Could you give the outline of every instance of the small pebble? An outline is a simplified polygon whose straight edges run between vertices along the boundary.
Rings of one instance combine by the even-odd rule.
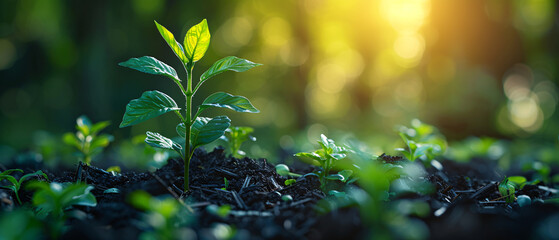
[[[523,207],[531,205],[531,198],[529,196],[525,195],[521,195],[517,197],[517,202],[521,208],[522,207]]]
[[[294,200],[293,199],[291,195],[284,195],[280,198],[284,201],[286,202],[290,202]]]
[[[544,200],[540,199],[541,198],[537,198],[533,200],[533,204],[536,205],[540,205],[544,204]]]

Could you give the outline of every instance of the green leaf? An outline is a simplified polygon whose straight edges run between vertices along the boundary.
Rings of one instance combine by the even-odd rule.
[[[284,181],[285,186],[288,186],[293,184],[296,183],[296,179],[288,179]]]
[[[19,188],[19,184],[18,182],[13,176],[9,175],[2,175],[4,176],[0,176],[0,181],[3,180],[7,180],[12,184],[15,189],[13,189],[11,185],[9,185],[1,186],[7,188],[12,189],[15,191]]]
[[[48,176],[43,172],[40,170],[36,171],[37,172],[27,174],[21,177],[18,182],[20,186],[27,178],[35,176],[41,176],[48,180]]]
[[[218,92],[211,95],[205,99],[203,103],[199,107],[199,111],[203,111],[203,110],[211,107],[215,107],[226,108],[239,112],[244,112],[257,113],[260,111],[254,107],[247,98],[241,96],[237,96],[222,92]]]
[[[340,181],[345,182],[349,179],[349,177],[353,175],[353,171],[351,170],[343,170],[338,172],[339,175],[343,176],[344,179]]]
[[[60,198],[61,200],[62,206],[69,207],[73,205],[79,205],[83,206],[96,207],[97,203],[95,196],[90,192],[94,187],[89,185],[81,184],[71,184],[65,186]]]
[[[92,149],[100,147],[104,147],[108,146],[111,141],[113,141],[114,137],[111,135],[107,134],[103,134],[94,138],[90,145],[90,149]]]
[[[294,156],[302,158],[300,159],[306,163],[317,166],[321,166],[321,162],[324,161],[317,153],[313,152],[309,153],[305,152],[299,152],[301,153],[296,153]]]
[[[92,125],[91,130],[91,134],[94,135],[95,135],[105,128],[110,125],[110,122],[108,121],[101,121],[103,122],[99,122]]]
[[[328,175],[326,178],[326,179],[331,180],[337,180],[342,181],[342,182],[346,180],[347,179],[343,178],[345,177],[339,174],[330,174],[332,175]]]
[[[219,116],[212,119],[213,118],[198,117],[195,121],[191,128],[191,141],[193,148],[210,143],[224,135],[225,130],[230,126],[230,119],[226,116]]]
[[[210,42],[210,34],[207,23],[206,18],[198,24],[189,29],[186,34],[184,41],[186,57],[187,57],[190,63],[196,62],[202,58],[205,54],[209,46]]]
[[[154,132],[148,132],[150,131],[146,132],[147,138],[146,136],[145,142],[150,146],[164,149],[168,149],[177,151],[178,153],[182,155],[182,146],[168,138],[165,137],[158,133]]]
[[[180,110],[180,109],[172,98],[165,94],[161,92],[155,90],[153,91],[148,91],[144,92],[140,98],[130,101],[126,107],[126,111],[122,121],[119,127],[121,128],[134,125],[152,118],[159,116],[163,114],[171,111]]]
[[[275,166],[276,173],[282,176],[289,176],[290,172],[289,167],[287,165],[283,164],[279,164]]]
[[[179,136],[183,138],[186,138],[186,131],[185,133],[186,129],[186,128],[184,123],[179,123],[176,128],[176,130]]]
[[[163,26],[161,25],[156,21],[154,21],[161,35],[175,54],[183,63],[187,63],[189,61],[188,60],[185,54],[182,46],[175,40],[174,35]]]
[[[172,80],[180,82],[181,81],[178,76],[174,68],[173,68],[161,61],[153,57],[149,56],[144,56],[139,58],[132,58],[124,62],[119,63],[120,66],[127,67],[139,71],[150,74],[161,75],[171,78]]]
[[[245,59],[240,58],[233,56],[228,56],[217,61],[205,72],[202,74],[200,79],[202,82],[208,79],[226,71],[244,72],[254,67],[262,65],[262,64],[255,63]]]
[[[520,187],[523,183],[527,182],[527,179],[525,177],[521,176],[510,176],[509,178],[508,176],[508,181],[514,184],[516,188],[520,188]]]
[[[17,172],[15,171],[23,173],[23,170],[19,169],[10,169],[5,171],[1,173],[0,172],[0,177],[7,175],[9,175],[13,172]]]
[[[514,202],[515,198],[515,188],[514,183],[510,182],[508,178],[506,178],[499,184],[498,189],[500,193],[505,199],[506,203],[510,203]]]
[[[76,121],[77,125],[76,126],[77,130],[81,132],[85,135],[90,135],[90,131],[92,124],[88,117],[84,115],[82,115],[78,117]]]

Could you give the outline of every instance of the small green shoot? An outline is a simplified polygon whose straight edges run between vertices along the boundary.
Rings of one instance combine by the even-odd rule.
[[[224,177],[224,187],[220,189],[225,190],[227,190],[229,186],[229,180],[228,182],[227,178]]]
[[[289,186],[295,183],[296,183],[296,179],[288,179],[284,181],[285,186]]]
[[[223,136],[231,121],[227,116],[220,116],[213,118],[199,116],[205,109],[217,107],[230,109],[239,112],[257,113],[260,111],[254,107],[247,98],[223,92],[219,92],[212,94],[205,99],[193,115],[193,97],[204,82],[213,77],[226,71],[243,72],[260,65],[244,59],[232,56],[226,57],[217,61],[205,72],[201,76],[195,87],[193,89],[193,72],[195,63],[205,55],[210,43],[210,33],[205,19],[188,30],[184,39],[184,46],[177,42],[173,34],[157,22],[155,24],[161,35],[175,54],[179,59],[186,72],[186,89],[174,68],[152,57],[148,56],[133,58],[118,64],[141,72],[168,77],[179,87],[186,104],[182,110],[171,97],[157,90],[144,92],[140,98],[132,100],[127,106],[123,119],[120,125],[121,128],[134,125],[169,112],[174,112],[181,121],[176,128],[178,135],[185,140],[186,144],[182,145],[156,132],[147,132],[146,143],[153,147],[174,150],[184,159],[184,190],[189,191],[189,164],[195,149],[212,142]],[[184,110],[185,116],[180,112]]]
[[[76,121],[76,127],[77,131],[75,134],[71,133],[66,133],[63,137],[63,141],[67,144],[73,146],[79,150],[78,155],[79,153],[80,160],[84,162],[88,165],[90,165],[92,158],[96,155],[102,152],[103,148],[107,147],[112,140],[113,142],[113,136],[108,134],[97,135],[98,133],[109,125],[111,124],[107,121],[100,122],[93,124],[92,123],[87,116],[83,115],[78,117]]]
[[[38,215],[43,216],[51,215],[56,219],[64,218],[64,211],[74,205],[94,207],[98,204],[95,197],[90,191],[95,187],[80,183],[58,183],[54,182],[50,183],[44,182],[32,182],[28,184],[27,188],[36,190],[32,199],[33,204],[38,210]]]
[[[345,158],[348,151],[346,148],[336,145],[332,139],[328,139],[325,135],[321,134],[321,140],[318,142],[321,147],[322,148],[312,152],[301,152],[294,155],[300,158],[308,163],[320,167],[316,174],[318,174],[321,185],[322,190],[326,192],[326,186],[327,180],[338,180],[345,183],[354,172],[350,170],[343,170],[333,174],[330,173],[336,165],[340,160]]]
[[[214,205],[216,204],[211,204],[205,209],[212,214],[213,214],[222,218],[226,218],[230,213],[232,208],[230,205],[226,204],[220,206]]]
[[[278,173],[278,175],[286,177],[300,177],[303,175],[299,174],[290,172],[290,170],[288,166],[284,164],[277,164],[275,167],[276,173]]]
[[[234,157],[238,158],[246,156],[246,153],[240,149],[242,144],[247,141],[256,141],[255,137],[249,135],[255,130],[250,127],[230,127],[225,131],[225,135],[220,138],[221,139],[228,143],[229,151]]]
[[[21,187],[23,182],[27,179],[31,177],[38,176],[44,177],[47,181],[48,179],[47,175],[40,170],[36,171],[37,172],[27,174],[23,176],[18,180],[17,181],[15,177],[11,176],[11,173],[15,172],[19,172],[23,173],[23,170],[19,169],[10,169],[0,173],[0,181],[5,180],[10,181],[11,185],[0,186],[0,187],[12,190],[14,193],[19,204],[22,205],[20,198],[18,193]]]
[[[516,190],[515,183],[514,183],[509,180],[510,179],[505,177],[499,184],[498,187],[498,189],[501,195],[505,200],[508,203],[513,203],[515,200],[515,192]]]
[[[142,190],[131,193],[129,200],[132,206],[145,212],[144,218],[153,230],[142,233],[139,239],[181,239],[180,234],[181,230],[179,227],[187,225],[190,220],[189,214],[186,214],[186,208],[181,205],[179,201],[171,197],[168,197],[161,199],[153,197],[148,193]]]
[[[413,162],[419,158],[424,161],[425,165],[431,164],[431,161],[445,153],[447,144],[445,139],[434,126],[423,123],[417,119],[411,121],[411,128],[401,126],[399,130],[399,134],[406,146],[406,148],[398,148],[395,150],[402,152],[405,158]]]

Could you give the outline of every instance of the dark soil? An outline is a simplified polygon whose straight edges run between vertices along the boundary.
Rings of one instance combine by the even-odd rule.
[[[284,186],[285,178],[276,174],[274,166],[261,159],[238,159],[226,156],[222,149],[217,149],[209,153],[197,149],[191,162],[191,192],[182,193],[183,175],[183,163],[179,160],[171,159],[165,166],[153,173],[141,173],[129,172],[116,176],[94,167],[81,166],[81,180],[96,187],[93,192],[98,202],[97,207],[76,207],[88,217],[68,220],[69,229],[62,238],[67,239],[137,239],[142,231],[142,212],[131,206],[126,198],[132,191],[143,190],[154,196],[167,195],[186,200],[186,204],[194,211],[195,219],[190,226],[199,239],[212,239],[207,230],[216,222],[222,222],[235,227],[238,239],[362,239],[369,235],[369,228],[362,221],[357,207],[339,209],[323,215],[317,211],[316,204],[324,198],[318,179],[312,176],[299,178],[294,185]],[[536,239],[550,217],[559,213],[558,206],[536,202],[530,206],[520,208],[517,203],[509,204],[501,200],[497,185],[504,175],[485,162],[475,160],[468,164],[460,164],[450,161],[443,161],[444,171],[430,170],[428,178],[436,188],[436,192],[428,196],[409,195],[402,198],[422,199],[428,202],[432,210],[430,216],[421,219],[428,225],[432,239]],[[518,195],[525,194],[533,199],[545,199],[551,196],[550,191],[537,185],[525,187]],[[229,204],[233,211],[224,219],[205,210],[211,204],[219,205]],[[51,180],[59,182],[74,182],[78,172],[67,172],[59,175],[47,172]],[[121,193],[103,193],[108,188],[118,188]],[[292,195],[293,201],[282,201],[281,195]],[[399,161],[398,157],[382,156],[387,161]],[[23,201],[29,201],[30,193],[23,192]],[[225,177],[229,182],[229,187],[223,191]],[[11,196],[4,195],[3,202],[12,201]],[[9,207],[3,204],[0,208],[5,210]]]

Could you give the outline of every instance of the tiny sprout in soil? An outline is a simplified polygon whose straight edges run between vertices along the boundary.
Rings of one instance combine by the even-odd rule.
[[[107,121],[99,122],[94,124],[90,121],[88,117],[84,115],[81,116],[76,119],[76,126],[77,132],[74,134],[70,133],[66,133],[63,137],[64,142],[69,145],[73,146],[79,150],[77,153],[80,159],[88,165],[90,164],[93,157],[98,154],[102,152],[103,148],[107,147],[112,140],[113,142],[113,136],[108,134],[104,134],[98,135],[99,132],[111,124]]]
[[[174,112],[181,121],[176,128],[178,135],[186,141],[184,146],[156,132],[147,132],[146,143],[154,147],[173,150],[179,153],[184,162],[184,191],[189,190],[189,170],[190,160],[195,149],[203,145],[210,143],[223,136],[231,121],[227,116],[220,116],[212,118],[199,116],[203,110],[214,107],[225,108],[240,112],[258,113],[260,111],[254,107],[247,98],[223,92],[218,92],[208,96],[198,108],[193,117],[192,107],[192,99],[204,82],[213,77],[226,71],[243,72],[260,65],[244,59],[232,56],[226,57],[217,61],[206,71],[202,75],[193,89],[193,75],[195,63],[205,55],[210,43],[210,33],[205,19],[188,30],[184,39],[184,47],[175,39],[174,35],[159,23],[155,22],[157,28],[163,38],[181,62],[186,72],[186,89],[174,68],[153,57],[147,56],[136,58],[132,58],[125,62],[120,63],[119,65],[150,74],[160,75],[170,78],[180,89],[185,99],[184,111],[185,115],[181,114],[181,109],[171,97],[157,90],[144,92],[140,98],[133,100],[128,104],[120,127],[128,127],[169,112]]]

